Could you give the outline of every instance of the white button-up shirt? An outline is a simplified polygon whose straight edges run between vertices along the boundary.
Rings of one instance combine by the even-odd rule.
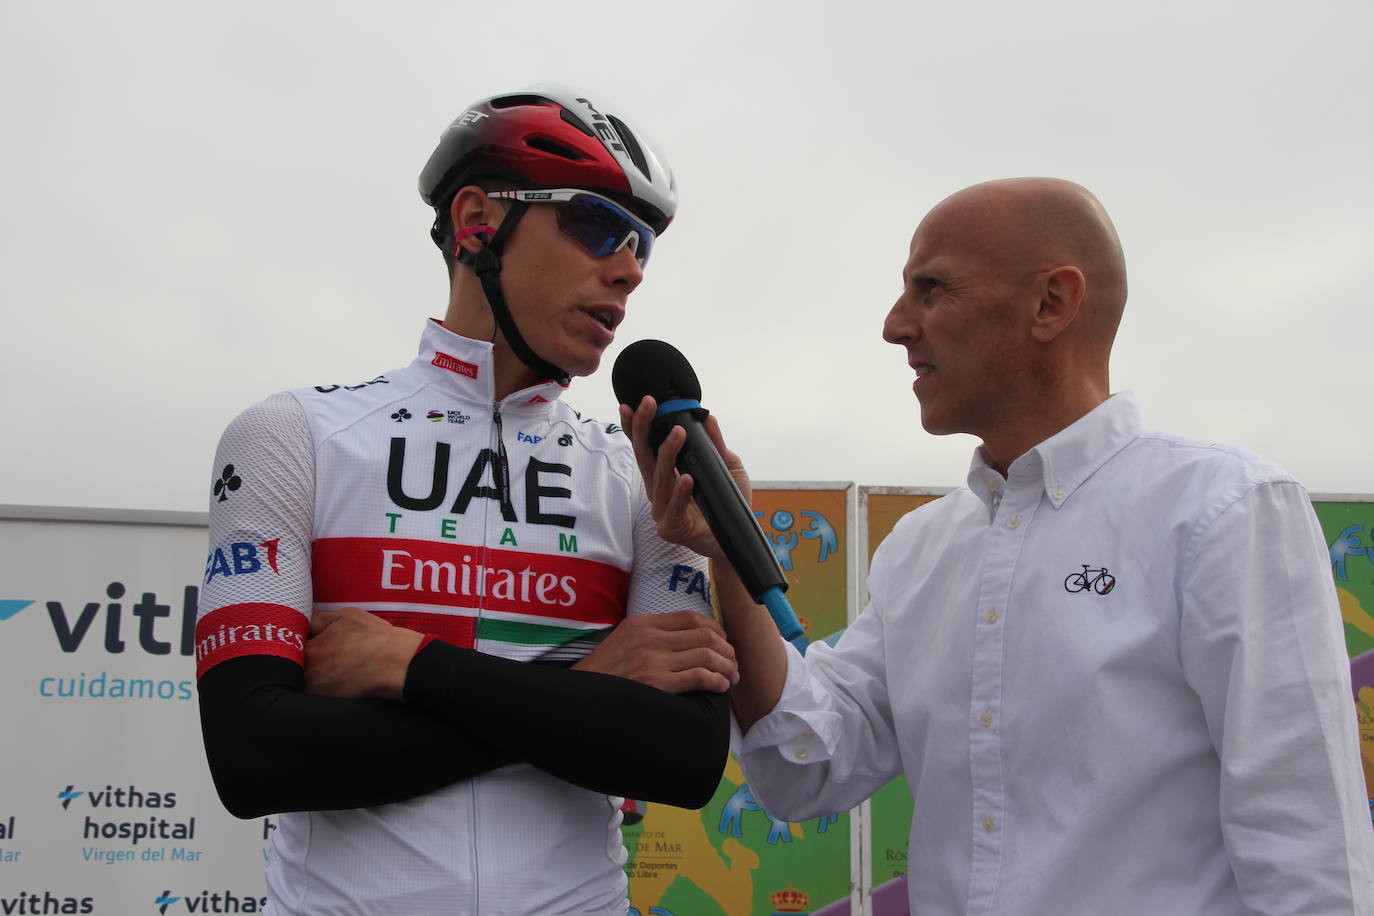
[[[1342,625],[1324,542],[1305,490],[1285,472],[1238,448],[1145,430],[1131,395],[1122,393],[1013,462],[1005,481],[976,454],[966,487],[906,515],[877,551],[869,581],[871,603],[835,647],[814,644],[804,659],[793,651],[778,707],[745,735],[740,755],[755,795],[773,815],[798,820],[853,807],[900,773],[908,777],[915,803],[909,850],[909,892],[913,914],[1080,914],[1374,914],[1374,838],[1364,788]]]

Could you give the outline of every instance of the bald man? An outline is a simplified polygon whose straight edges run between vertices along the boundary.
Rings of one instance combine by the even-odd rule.
[[[1148,430],[1130,393],[1110,394],[1107,364],[1128,291],[1122,249],[1107,213],[1084,187],[1055,179],[1016,179],[977,184],[942,201],[919,223],[882,336],[905,349],[924,428],[932,434],[969,433],[981,438],[964,487],[905,516],[878,549],[869,578],[870,604],[834,647],[817,644],[803,657],[780,639],[764,608],[753,605],[689,500],[691,481],[672,469],[682,432],[670,434],[655,460],[646,439],[653,401],[622,411],[665,536],[713,557],[713,581],[742,677],[731,693],[750,789],[774,816],[796,821],[851,808],[903,773],[916,801],[909,848],[909,894],[912,913],[1009,915],[1374,914],[1374,840],[1363,782],[1342,626],[1322,535],[1303,487],[1283,470],[1240,448]],[[749,480],[714,430],[743,487]]]

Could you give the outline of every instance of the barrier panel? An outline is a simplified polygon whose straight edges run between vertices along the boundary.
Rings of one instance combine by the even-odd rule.
[[[237,820],[223,810],[212,788],[202,749],[195,695],[193,646],[196,605],[207,561],[204,514],[0,507],[0,689],[5,697],[7,749],[0,799],[0,914],[81,913],[106,914],[253,913],[264,906],[263,870],[274,819]],[[631,914],[642,916],[750,916],[782,913],[903,915],[911,796],[899,779],[853,812],[797,823],[778,821],[759,808],[733,755],[715,797],[701,812],[627,801],[625,828]],[[790,482],[757,485],[754,512],[789,578],[788,596],[813,641],[837,634],[851,622],[866,598],[861,584],[873,551],[901,515],[947,491]],[[1317,496],[1313,502],[1327,541],[1347,638],[1366,783],[1374,787],[1374,502],[1366,497]]]
[[[259,912],[264,902],[263,867],[272,820],[239,821],[225,812],[213,791],[201,745],[194,679],[193,639],[198,590],[206,556],[205,517],[197,514],[36,511],[22,520],[0,509],[0,690],[6,698],[8,749],[0,809],[0,913],[29,914],[64,913],[126,914]]]

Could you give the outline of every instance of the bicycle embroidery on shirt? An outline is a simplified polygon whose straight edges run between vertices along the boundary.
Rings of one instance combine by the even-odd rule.
[[[1083,570],[1069,575],[1065,580],[1064,585],[1065,590],[1070,593],[1086,592],[1090,590],[1099,595],[1106,595],[1114,589],[1116,581],[1105,566],[1097,569],[1092,568],[1087,564],[1083,564]]]

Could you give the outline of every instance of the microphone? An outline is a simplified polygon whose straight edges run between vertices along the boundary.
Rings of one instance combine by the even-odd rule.
[[[648,434],[655,453],[674,426],[682,426],[687,436],[675,462],[678,470],[694,479],[693,498],[732,568],[736,571],[753,601],[765,605],[783,637],[804,651],[807,643],[795,614],[783,594],[789,584],[758,522],[702,424],[709,413],[700,403],[701,387],[696,375],[684,355],[669,343],[656,340],[640,340],[629,345],[619,354],[612,371],[612,386],[619,401],[635,409],[645,395],[653,396],[659,407]]]

